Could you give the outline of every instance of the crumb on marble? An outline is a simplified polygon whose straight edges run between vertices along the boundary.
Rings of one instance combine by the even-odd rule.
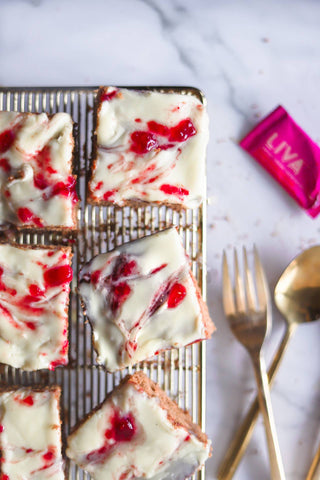
[[[269,43],[270,41],[271,40],[267,37],[263,37],[262,39],[261,37],[261,41],[264,43]]]
[[[256,448],[251,448],[249,453],[253,455],[257,455],[259,454],[259,450]]]
[[[220,221],[218,220],[223,221],[230,222],[230,217],[228,215],[224,215],[219,217],[214,217],[215,222],[216,221]]]

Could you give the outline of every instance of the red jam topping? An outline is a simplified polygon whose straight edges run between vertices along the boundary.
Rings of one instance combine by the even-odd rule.
[[[131,141],[130,150],[138,154],[145,154],[153,150],[158,147],[158,143],[155,137],[152,133],[143,131],[135,131],[130,135]]]
[[[119,280],[120,278],[129,276],[137,273],[137,264],[135,260],[131,260],[129,261],[127,260],[125,255],[120,255],[117,260],[116,264],[112,273],[112,280],[115,281]]]
[[[158,123],[154,121],[149,121],[147,124],[149,131],[155,134],[162,136],[169,136],[170,132],[170,129],[166,126],[162,124]]]
[[[131,289],[128,283],[124,279],[138,273],[138,267],[135,260],[130,260],[124,253],[116,258],[112,274],[104,277],[101,270],[96,270],[91,273],[85,273],[80,280],[84,282],[90,282],[95,286],[99,285],[103,289],[107,288],[108,294],[108,299],[111,311],[115,314],[131,293]]]
[[[61,349],[60,350],[61,355],[66,355],[68,351],[69,344],[68,340],[65,340],[62,345]],[[67,333],[66,329],[63,333],[64,333],[65,336]]]
[[[42,173],[39,173],[35,175],[33,180],[34,182],[34,186],[39,189],[42,190],[46,189],[49,185],[48,181],[47,181]]]
[[[115,191],[113,190],[109,191],[108,191],[104,193],[103,198],[106,202],[107,201],[114,195]]]
[[[1,473],[0,476],[0,480],[10,480],[9,476],[7,474]]]
[[[148,165],[148,167],[144,170],[141,172],[140,176],[133,179],[131,181],[132,184],[141,183],[151,183],[151,181],[147,179],[151,172],[153,172],[156,168],[156,164],[152,163],[153,164]]]
[[[0,303],[0,307],[1,315],[15,328],[19,329],[21,328],[19,324],[14,320],[11,314],[7,308],[5,307]]]
[[[35,331],[36,329],[37,328],[35,323],[33,322],[26,322],[26,326],[31,330]]]
[[[128,260],[126,255],[121,255],[117,258],[116,263],[111,276],[106,278],[105,283],[108,284],[111,280],[110,303],[110,308],[114,314],[122,305],[131,293],[131,289],[129,285],[126,281],[119,282],[120,279],[134,275],[138,273],[138,269],[137,264],[135,260]]]
[[[115,411],[113,416],[110,421],[111,421],[111,427],[105,431],[104,435],[105,439],[104,445],[98,449],[94,450],[88,454],[86,458],[89,463],[103,463],[106,459],[109,453],[116,443],[120,443],[127,442],[131,441],[136,432],[136,426],[134,416],[130,413],[120,417],[120,412]]]
[[[11,171],[11,167],[9,163],[8,159],[4,158],[1,158],[0,161],[0,168],[1,168],[7,173],[9,173]]]
[[[70,175],[65,183],[61,182],[56,183],[53,187],[52,191],[51,196],[60,195],[66,197],[73,197],[73,201],[75,204],[78,200],[78,198],[75,190],[76,182],[76,181],[74,177]]]
[[[125,343],[125,347],[124,347],[128,354],[130,358],[132,358],[134,353],[137,349],[138,346],[136,341],[132,341],[130,340],[126,342]],[[136,327],[140,327],[141,328],[139,323],[138,321]]]
[[[29,287],[29,292],[32,297],[42,297],[45,293],[45,291],[40,289],[37,284],[31,284]]]
[[[115,285],[112,290],[111,293],[110,307],[113,313],[115,313],[122,305],[131,293],[131,289],[127,282],[122,282]]]
[[[33,474],[42,471],[43,471],[53,466],[56,456],[55,450],[56,450],[54,446],[49,446],[47,451],[42,455],[43,462],[44,462],[42,467],[30,473]]]
[[[54,371],[56,367],[63,365],[65,365],[67,360],[65,358],[61,358],[61,359],[54,361],[51,362],[48,368],[50,371]]]
[[[131,143],[130,150],[140,155],[145,154],[155,149],[159,148],[162,150],[166,150],[173,147],[175,143],[184,142],[197,133],[197,132],[190,118],[181,120],[177,125],[170,127],[167,126],[154,121],[147,122],[148,131],[135,131],[130,135]],[[166,137],[169,141],[174,143],[166,143],[162,144],[158,142],[157,136],[160,137]]]
[[[101,448],[94,450],[87,454],[86,458],[88,463],[95,463],[93,464],[99,463],[103,463],[105,460],[109,451],[109,450],[108,446],[103,445]]]
[[[34,186],[40,190],[44,190],[49,187],[54,185],[54,182],[50,179],[51,175],[57,173],[57,170],[53,169],[51,162],[51,157],[50,146],[47,145],[41,150],[32,157],[32,161],[34,172]],[[44,199],[47,199],[47,195],[44,193]]]
[[[57,194],[68,198],[71,197],[74,204],[78,202],[78,198],[75,187],[76,183],[75,178],[70,174],[65,182],[52,180],[50,175],[57,173],[57,170],[53,169],[51,162],[51,154],[49,146],[46,146],[32,158],[35,163],[34,168],[36,172],[34,176],[34,186],[40,190],[44,190],[50,187],[49,191],[44,192],[43,197],[44,201],[50,199]]]
[[[49,449],[43,456],[43,459],[47,462],[52,462],[52,460],[53,460],[55,456],[54,452]]]
[[[6,152],[12,145],[15,139],[15,135],[13,131],[14,130],[6,130],[0,134],[0,154]]]
[[[174,308],[178,306],[184,299],[187,293],[186,288],[181,284],[177,283],[175,284],[174,284],[170,291],[167,302],[168,308]]]
[[[14,400],[23,405],[32,406],[34,405],[34,401],[32,396],[30,395],[29,395],[24,398],[22,398],[22,397],[18,395],[14,397]]]
[[[96,285],[98,282],[101,275],[101,270],[97,270],[93,272],[92,273],[90,279],[93,284]]]
[[[170,195],[182,196],[189,195],[189,191],[186,189],[181,187],[177,187],[173,185],[167,184],[163,184],[162,186],[161,184],[160,190],[169,195]]]
[[[4,431],[4,427],[1,423],[0,425],[0,433],[1,433]]]
[[[175,126],[170,128],[169,142],[170,141],[179,142],[183,142],[185,141],[192,136],[196,134],[196,130],[190,118],[186,119],[185,119],[180,122]]]
[[[119,480],[129,480],[135,478],[135,476],[133,472],[135,468],[133,464],[130,469],[120,474]]]
[[[35,297],[30,295],[26,295],[21,298],[20,299],[13,302],[12,300],[12,305],[16,306],[24,311],[24,313],[27,313],[31,315],[39,317],[39,316],[43,314],[44,310],[44,308],[42,307],[38,307],[31,304],[33,304],[39,301],[39,297]],[[28,322],[28,325],[26,322],[26,326],[30,329],[35,331],[36,327],[33,323],[34,322]]]
[[[44,280],[47,286],[50,287],[54,287],[62,285],[66,283],[68,283],[72,280],[73,276],[72,268],[68,265],[64,265],[62,266],[52,267],[44,272]]]
[[[105,92],[101,94],[100,100],[101,102],[108,101],[112,100],[116,95],[118,90],[116,89],[110,92]]]
[[[29,224],[33,224],[38,227],[42,227],[44,226],[42,220],[32,212],[29,208],[25,207],[22,207],[18,209],[17,213],[18,217],[22,223]]]
[[[113,439],[117,442],[126,442],[131,441],[136,431],[136,427],[134,418],[132,414],[130,413],[122,417],[120,415],[118,412],[115,412],[114,418],[112,420],[112,425],[111,429],[106,430],[105,435],[106,439]]]
[[[151,276],[152,275],[157,273],[166,267],[168,265],[165,263],[163,264],[158,267],[157,267],[150,272]]]

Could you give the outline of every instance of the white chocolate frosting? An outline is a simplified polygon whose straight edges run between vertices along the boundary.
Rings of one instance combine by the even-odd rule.
[[[202,442],[193,434],[181,427],[172,424],[167,416],[167,411],[160,406],[157,398],[152,398],[142,391],[138,391],[131,385],[126,384],[119,389],[72,434],[68,439],[67,456],[90,474],[94,480],[114,480],[137,479],[145,478],[155,480],[182,480],[189,476],[205,462],[210,453],[210,441]]]
[[[8,391],[0,394],[0,443],[2,455],[1,476],[2,480],[24,480],[28,479],[37,480],[64,480],[63,463],[61,452],[61,431],[59,411],[59,400],[60,390],[38,392],[28,388],[19,388],[21,389]]]
[[[78,201],[75,189],[75,179],[72,175],[72,160],[74,144],[72,133],[73,127],[71,116],[65,113],[58,113],[50,117],[46,113],[36,114],[19,113],[2,111],[0,115],[0,224],[12,223],[19,226],[25,225],[36,228],[47,227],[61,227],[76,228],[76,218],[75,211]]]
[[[92,325],[94,344],[98,354],[98,362],[104,363],[108,371],[114,371],[139,362],[165,349],[178,348],[208,337],[195,286],[190,275],[189,261],[175,227],[121,246],[111,252],[94,257],[80,272],[80,293],[84,301],[88,317]]]
[[[68,357],[68,319],[69,283],[72,277],[71,262],[71,249],[67,248],[46,249],[18,248],[8,245],[0,245],[0,362],[19,368],[27,370],[34,370],[48,368],[53,369],[58,365],[67,363]]]
[[[128,201],[138,200],[151,203],[165,203],[181,205],[186,208],[195,208],[201,204],[205,195],[205,157],[208,140],[208,118],[205,107],[195,96],[170,93],[146,92],[109,87],[101,94],[96,132],[97,140],[97,156],[90,185],[90,199],[96,202],[107,201],[122,206]]]

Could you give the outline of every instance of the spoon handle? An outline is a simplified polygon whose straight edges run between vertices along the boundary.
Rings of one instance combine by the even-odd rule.
[[[258,398],[256,397],[251,406],[242,424],[236,433],[219,468],[217,476],[218,480],[231,480],[242,458],[251,438],[253,431],[259,412],[259,407]],[[269,384],[271,385],[286,350],[288,343],[296,328],[297,324],[293,323],[288,325],[285,333],[275,355],[271,366],[268,373]]]
[[[306,478],[306,480],[320,480],[320,446],[319,446],[312,463]]]

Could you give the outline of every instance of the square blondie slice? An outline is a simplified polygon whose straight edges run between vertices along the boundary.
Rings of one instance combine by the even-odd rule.
[[[61,451],[62,447],[61,434],[60,405],[60,387],[54,386],[50,387],[27,387],[19,388],[9,387],[0,389],[0,446],[1,452],[0,475],[2,480],[61,480],[65,479],[64,470],[64,464]]]
[[[95,146],[93,156],[91,180],[89,184],[89,202],[105,205],[132,206],[143,203],[168,205],[181,208],[197,208],[205,197],[205,158],[208,139],[208,118],[205,106],[193,95],[173,93],[162,93],[154,91],[133,90],[111,87],[104,87],[99,90],[97,100],[96,115]]]
[[[72,255],[70,247],[39,247],[0,245],[0,362],[25,370],[52,369],[59,365],[65,365],[68,361],[68,309],[70,288],[69,284],[72,279],[72,270],[71,265]]]
[[[77,228],[77,214],[78,198],[76,192],[76,177],[72,174],[74,143],[72,118],[66,113],[58,113],[54,115],[0,111],[0,225],[12,224],[18,227],[38,229],[48,228],[69,230]]]
[[[152,381],[141,371],[126,377],[98,408],[92,412],[76,427],[67,440],[67,456],[91,475],[94,480],[129,480],[145,478],[155,480],[163,480],[167,479],[184,480],[201,467],[210,455],[211,443],[198,425],[194,424],[189,414],[181,409]]]
[[[79,290],[84,303],[85,311],[92,326],[94,346],[98,354],[98,362],[104,364],[108,371],[112,372],[146,359],[164,350],[181,347],[210,337],[214,327],[196,281],[190,269],[190,262],[176,229],[171,228],[121,246],[110,252],[98,255],[82,268],[79,279]]]

